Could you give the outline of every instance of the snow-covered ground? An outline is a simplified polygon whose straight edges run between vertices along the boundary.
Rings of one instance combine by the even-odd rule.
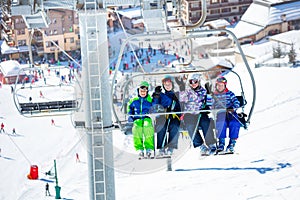
[[[298,127],[300,111],[300,90],[299,86],[300,68],[274,67],[254,68],[254,63],[250,63],[255,78],[257,91],[255,108],[248,131],[241,129],[236,148],[237,154],[233,155],[203,157],[199,157],[199,149],[185,148],[185,154],[172,162],[172,171],[167,171],[167,160],[144,160],[140,162],[135,157],[130,136],[126,137],[117,130],[113,130],[115,158],[122,152],[129,152],[133,159],[122,165],[116,159],[115,182],[116,200],[148,200],[157,199],[162,200],[169,199],[176,200],[197,198],[216,199],[276,199],[297,199],[300,194],[300,136],[300,132]],[[18,199],[22,200],[43,199],[55,199],[55,183],[53,176],[44,175],[49,171],[54,172],[53,166],[56,159],[58,175],[58,184],[61,188],[61,198],[66,199],[89,199],[86,138],[83,132],[73,127],[72,115],[27,118],[19,114],[13,102],[10,86],[3,85],[0,91],[0,123],[4,122],[6,134],[0,133],[0,146],[1,150],[0,165],[0,200]],[[37,165],[39,169],[39,180],[28,180],[31,165]],[[251,83],[247,79],[244,83],[245,94],[250,105],[251,102]],[[43,93],[46,99],[52,99],[52,95],[62,95],[55,90],[55,94],[46,91]],[[45,183],[49,181],[51,197],[45,197]],[[189,144],[189,139],[181,139],[179,144]],[[235,91],[235,85],[229,80],[228,87]],[[35,94],[34,99],[40,99],[38,90]],[[79,156],[81,162],[76,162],[76,152]],[[12,134],[12,128],[16,129],[16,135]],[[237,69],[241,73],[245,73],[244,69]],[[55,120],[55,125],[51,125],[51,119]],[[140,170],[143,165],[148,168]]]

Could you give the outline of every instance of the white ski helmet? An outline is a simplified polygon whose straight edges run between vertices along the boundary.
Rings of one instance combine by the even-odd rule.
[[[189,78],[189,80],[196,80],[200,81],[201,75],[199,74],[192,74]]]

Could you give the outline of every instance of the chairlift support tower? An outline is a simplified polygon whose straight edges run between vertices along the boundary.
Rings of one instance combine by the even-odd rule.
[[[110,87],[109,82],[109,76],[108,69],[109,63],[108,46],[106,22],[107,12],[103,9],[99,9],[97,1],[95,0],[85,0],[83,10],[79,11],[79,21],[81,41],[81,48],[83,72],[83,86],[85,130],[84,130],[87,135],[88,161],[90,199],[97,200],[115,200],[115,194],[113,154],[112,137],[112,121],[110,91],[106,88]]]

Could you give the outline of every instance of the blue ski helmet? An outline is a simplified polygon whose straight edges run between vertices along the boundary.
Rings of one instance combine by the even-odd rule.
[[[164,86],[164,82],[171,81],[173,90],[174,88],[174,77],[170,76],[171,75],[166,75],[162,80],[162,84],[164,89],[165,89]]]
[[[218,79],[217,77],[216,83],[224,83],[224,84],[226,88],[227,83],[227,79],[224,77],[219,77]]]

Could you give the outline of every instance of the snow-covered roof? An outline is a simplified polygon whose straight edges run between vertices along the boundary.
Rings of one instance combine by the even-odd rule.
[[[238,39],[249,36],[253,35],[257,33],[263,29],[264,27],[260,25],[253,24],[245,21],[239,21],[237,25],[232,30],[232,31]]]
[[[0,63],[0,67],[2,72],[4,75],[5,76],[13,76],[17,75],[20,69],[20,65],[19,62],[18,62],[14,60],[7,60],[9,61],[4,61]]]
[[[285,16],[285,21],[289,21],[297,19],[300,19],[300,1],[290,2],[281,2],[277,0],[269,1],[255,0],[248,8],[234,29],[232,29],[233,33],[237,36],[238,39],[252,35],[257,33],[265,27],[269,25],[280,23],[283,21],[282,17]]]
[[[130,19],[137,18],[143,17],[142,16],[142,15],[140,7],[137,7],[133,8],[121,10],[118,11],[119,14],[126,17]]]
[[[282,21],[282,16],[285,15],[286,21],[288,21],[295,20],[300,18],[300,1],[294,1],[296,2],[292,2],[281,4],[280,4],[273,6],[270,8],[270,12],[268,20],[268,25],[272,24],[281,23]]]
[[[204,23],[204,25],[209,25],[216,29],[225,27],[230,25],[230,24],[227,20],[223,19],[216,19],[218,20],[209,21]]]
[[[269,40],[278,41],[282,43],[288,44],[292,44],[292,42],[295,46],[294,47],[298,49],[299,47],[300,49],[300,30],[294,30],[290,31],[283,33],[275,35],[269,38],[271,39]]]

